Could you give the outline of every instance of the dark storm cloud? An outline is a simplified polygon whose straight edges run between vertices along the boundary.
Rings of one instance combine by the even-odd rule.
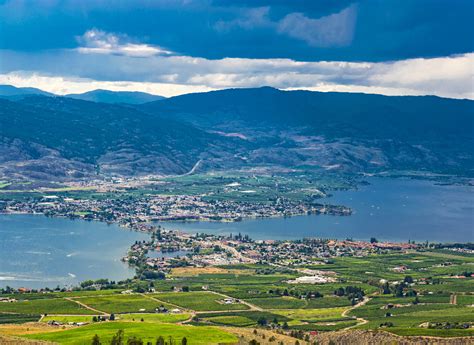
[[[310,61],[324,60],[373,61],[395,60],[418,57],[444,56],[474,51],[474,37],[470,26],[473,18],[474,2],[469,0],[441,1],[437,0],[329,1],[162,1],[86,1],[25,1],[4,1],[0,8],[0,48],[13,50],[34,51],[46,49],[72,48],[76,46],[75,37],[95,27],[106,32],[117,32],[138,38],[141,42],[166,48],[184,55],[212,58],[236,57],[257,58],[287,58]]]

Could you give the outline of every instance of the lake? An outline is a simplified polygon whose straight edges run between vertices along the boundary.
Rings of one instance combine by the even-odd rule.
[[[39,215],[0,215],[0,287],[10,286],[15,287],[25,286],[33,288],[75,285],[81,281],[89,279],[108,278],[112,280],[120,280],[134,276],[134,270],[120,260],[127,252],[132,243],[136,240],[149,239],[148,235],[127,230],[114,225],[108,225],[104,223],[58,218],[50,218]]]
[[[296,239],[306,237],[368,239],[373,236],[380,240],[405,241],[411,240],[420,241],[461,242],[474,241],[474,188],[464,186],[440,186],[427,181],[417,180],[370,178],[370,185],[362,186],[357,190],[336,192],[332,197],[320,201],[353,207],[354,214],[348,217],[319,215],[249,220],[233,223],[219,223],[215,222],[161,223],[165,228],[220,234],[238,233],[247,234],[255,239]],[[135,273],[119,260],[134,241],[148,239],[148,235],[131,231],[103,223],[53,218],[37,215],[0,215],[0,287],[5,286],[51,287],[75,284],[86,279],[108,278],[114,281],[131,277]],[[184,252],[167,253],[151,252],[150,256],[186,255]]]
[[[474,188],[466,186],[441,186],[429,181],[408,179],[374,178],[367,179],[371,185],[361,186],[356,190],[335,192],[331,198],[320,199],[322,203],[342,204],[353,208],[354,214],[346,217],[325,215],[300,216],[284,218],[255,219],[232,223],[204,222],[160,222],[165,228],[178,229],[189,232],[200,232],[220,234],[238,233],[247,234],[254,239],[296,239],[305,237],[334,238],[342,239],[349,238],[365,240],[375,237],[380,240],[395,241],[414,241],[465,242],[474,241]]]

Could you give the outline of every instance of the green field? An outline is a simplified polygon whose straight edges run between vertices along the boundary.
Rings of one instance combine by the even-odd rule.
[[[172,314],[150,313],[134,313],[130,314],[116,314],[115,317],[117,321],[126,321],[149,322],[174,323],[186,321],[190,318],[190,314],[183,313],[181,314]],[[63,323],[76,322],[85,322],[92,323],[92,316],[66,315],[48,315],[42,319],[42,322],[55,321]]]
[[[291,322],[291,319],[283,315],[279,315],[275,313],[263,311],[238,311],[236,312],[205,313],[198,314],[199,318],[205,321],[214,322],[215,320],[217,324],[224,324],[230,326],[234,326],[238,327],[242,324],[245,324],[245,326],[256,326],[259,320],[263,318],[270,322],[276,319],[276,321],[280,323],[287,322]]]
[[[19,324],[27,322],[34,322],[39,320],[40,319],[40,315],[17,314],[12,313],[8,313],[2,314],[0,312],[0,324]]]
[[[313,309],[304,309],[276,310],[272,310],[272,313],[284,316],[291,319],[299,320],[307,322],[315,322],[329,320],[335,320],[342,319],[341,314],[348,308],[343,308],[335,308]]]
[[[58,332],[30,335],[24,336],[33,339],[43,340],[73,345],[85,344],[89,344],[96,333],[100,338],[101,342],[108,343],[116,332],[122,328],[125,332],[125,339],[132,337],[142,338],[145,342],[150,341],[154,343],[159,336],[164,337],[168,342],[171,337],[177,344],[185,336],[190,344],[200,344],[204,345],[211,344],[231,344],[237,342],[237,337],[233,335],[216,328],[210,327],[201,327],[185,326],[161,323],[116,322],[105,322],[103,323],[93,324],[69,330]]]
[[[157,307],[163,305],[169,309],[172,309],[173,307],[164,302],[157,301],[150,298],[144,297],[141,295],[113,295],[111,296],[102,296],[77,298],[77,300],[93,308],[106,313],[122,313],[145,312],[154,312]]]
[[[277,324],[289,331],[296,330],[326,332],[348,328],[382,330],[401,335],[423,335],[447,337],[460,336],[474,336],[474,278],[456,278],[460,273],[472,271],[474,260],[472,256],[440,251],[413,251],[406,253],[376,254],[363,257],[337,257],[326,263],[305,263],[303,267],[337,272],[338,282],[312,285],[306,284],[290,284],[286,281],[299,276],[297,271],[286,271],[279,273],[271,266],[263,264],[245,264],[219,267],[216,273],[204,273],[192,274],[193,268],[186,268],[173,274],[172,279],[152,281],[156,293],[143,293],[121,294],[121,290],[83,291],[14,294],[2,296],[15,298],[17,302],[0,304],[0,323],[22,323],[39,320],[41,314],[48,314],[42,321],[56,320],[63,323],[74,322],[89,322],[88,326],[47,334],[27,336],[35,338],[75,344],[91,339],[96,332],[107,341],[119,328],[124,327],[127,336],[141,336],[151,340],[156,335],[179,337],[186,336],[191,344],[202,344],[211,342],[232,342],[233,337],[208,326],[257,328]],[[351,299],[346,295],[337,297],[334,292],[349,286],[361,288],[368,303],[352,308]],[[101,313],[115,314],[116,320],[111,322],[92,323],[92,317]],[[179,308],[183,313],[155,313],[155,308],[163,305],[169,310]],[[404,287],[402,294],[396,294],[394,286],[405,279],[412,281]],[[300,297],[316,290],[324,297],[307,299]],[[240,300],[230,304],[223,303],[227,295]],[[400,274],[392,269],[401,265],[408,269]],[[190,292],[169,292],[185,286]],[[136,282],[131,281],[123,289],[133,289]],[[239,301],[245,301],[256,307],[251,309]],[[390,285],[389,291],[382,290],[385,283]],[[86,308],[75,302],[79,302],[97,311]],[[190,323],[186,327],[175,323]],[[203,292],[203,285],[209,290]]]
[[[222,303],[225,297],[209,292],[181,292],[179,293],[162,293],[154,294],[153,296],[160,300],[188,309],[198,311],[214,311],[237,310],[244,310],[250,308],[242,303],[226,304]]]
[[[55,298],[51,299],[25,300],[19,300],[18,302],[10,303],[0,303],[0,313],[8,313],[29,314],[96,314],[92,311],[87,309],[72,301],[59,298]]]
[[[256,324],[255,321],[247,317],[238,315],[222,315],[220,316],[208,317],[204,319],[206,320],[217,325],[231,326],[242,327],[252,326]]]

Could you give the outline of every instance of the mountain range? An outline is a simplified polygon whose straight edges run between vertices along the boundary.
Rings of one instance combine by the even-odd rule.
[[[318,169],[348,173],[368,173],[395,170],[413,170],[426,172],[472,176],[474,169],[474,101],[426,97],[392,97],[377,95],[346,93],[327,93],[303,91],[282,91],[267,87],[253,89],[236,89],[190,94],[143,103],[131,101],[115,104],[46,95],[31,95],[18,98],[0,99],[0,180],[61,181],[115,175],[121,176],[186,174],[190,172],[234,169],[278,171]]]
[[[93,91],[77,94],[67,94],[62,97],[66,97],[94,102],[117,104],[121,103],[128,104],[140,104],[163,99],[165,97],[142,92],[113,91],[98,89]],[[0,85],[0,98],[4,98],[12,100],[19,100],[28,96],[37,95],[57,97],[58,95],[35,88],[19,88],[9,85]]]

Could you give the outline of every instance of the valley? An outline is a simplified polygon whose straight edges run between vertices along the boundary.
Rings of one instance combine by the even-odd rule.
[[[18,256],[14,265],[0,267],[0,336],[14,339],[79,344],[91,342],[95,334],[106,343],[119,336],[154,341],[160,338],[197,344],[251,342],[324,343],[358,334],[359,339],[373,336],[396,339],[455,342],[471,340],[473,327],[472,310],[472,185],[471,119],[472,102],[430,98],[291,92],[262,88],[194,94],[140,103],[141,95],[120,95],[138,100],[130,103],[100,102],[47,95],[28,95],[0,100],[0,225],[5,226],[2,256]],[[31,224],[27,240],[15,232],[16,219]],[[434,113],[435,122],[412,121],[415,111]],[[456,121],[466,122],[466,127],[453,126],[443,108],[455,109]],[[361,110],[348,117],[348,103]],[[381,127],[376,115],[382,113],[387,126]],[[86,97],[113,97],[118,95],[96,93]],[[288,104],[295,106],[296,114],[289,111]]]

